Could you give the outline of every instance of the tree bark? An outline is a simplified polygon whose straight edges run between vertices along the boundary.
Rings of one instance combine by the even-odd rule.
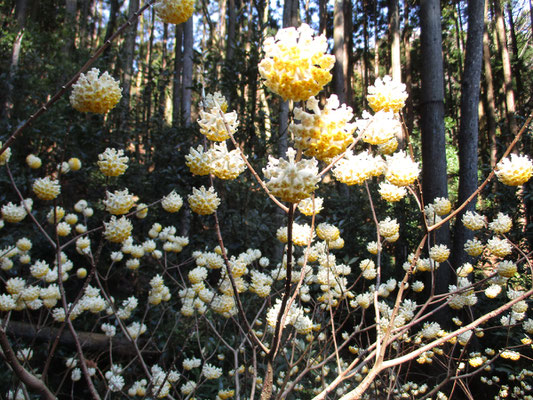
[[[183,123],[185,127],[190,127],[192,123],[191,116],[191,112],[193,65],[193,43],[194,39],[193,34],[193,18],[189,18],[184,24],[183,47],[183,64],[182,87],[182,109],[181,111]]]
[[[172,110],[172,126],[175,127],[179,126],[181,122],[180,118],[182,86],[183,52],[183,23],[175,26],[175,43],[174,62],[173,81]]]
[[[459,160],[459,181],[458,204],[462,204],[478,188],[478,134],[479,126],[478,109],[483,52],[484,10],[484,0],[469,0],[468,5],[468,33],[466,45],[465,63],[461,91],[461,116],[458,140]],[[470,259],[464,249],[464,243],[468,240],[473,238],[473,232],[465,228],[463,224],[459,222],[455,224],[452,254],[452,265],[457,268]],[[456,216],[456,221],[460,221],[463,214],[467,211],[475,211],[476,200],[475,198]]]
[[[518,49],[518,45],[512,7],[511,1],[507,1],[507,12],[510,30],[511,46],[513,58],[512,69],[515,78],[516,84],[516,90],[517,96],[516,100],[519,106],[520,104],[520,95],[524,93],[522,81],[521,72],[522,67]]]
[[[401,82],[401,68],[400,45],[399,15],[399,7],[398,0],[390,0],[389,13],[390,34],[391,44],[391,73],[393,81]]]
[[[344,0],[344,76],[345,103],[353,108],[353,90],[352,86],[354,66],[353,65],[353,23],[352,19],[353,11],[353,7],[352,0]]]
[[[444,117],[444,76],[443,69],[440,2],[436,0],[421,0],[420,13],[421,37],[421,93],[421,102],[420,106],[421,114],[422,158],[422,183],[424,204],[428,204],[438,197],[448,197]],[[444,224],[435,234],[434,243],[449,244],[449,224]],[[450,276],[443,276],[442,279],[437,279],[437,293],[447,292]],[[440,267],[437,271],[437,275],[449,275],[449,269]]]
[[[343,0],[335,0],[334,9],[334,51],[336,62],[335,61],[334,71],[335,93],[338,97],[341,104],[345,103],[346,98],[345,85],[344,65],[346,60],[344,58],[344,13]]]

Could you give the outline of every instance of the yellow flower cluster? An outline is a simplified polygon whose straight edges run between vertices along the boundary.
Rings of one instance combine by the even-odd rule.
[[[367,100],[374,113],[382,110],[395,113],[399,112],[404,106],[408,96],[405,90],[406,90],[405,84],[399,82],[393,81],[389,75],[382,78],[384,79],[377,78],[374,85],[369,87],[368,90]]]
[[[354,141],[353,134],[356,128],[356,124],[348,122],[353,118],[352,108],[343,104],[341,107],[337,95],[331,95],[327,100],[323,110],[320,110],[318,101],[314,96],[307,100],[306,107],[313,112],[309,113],[298,107],[294,111],[294,116],[300,123],[292,123],[289,127],[290,132],[294,135],[295,144],[296,148],[304,150],[307,156],[314,157],[319,160],[326,161],[336,156],[345,151],[348,146]]]
[[[378,150],[381,154],[385,155],[389,155],[393,153],[397,150],[398,146],[398,142],[396,138],[397,137],[394,137],[390,139],[390,140],[383,144],[378,145]]]
[[[304,199],[298,203],[298,210],[303,214],[307,216],[311,216],[314,214],[318,214],[323,208],[323,199],[320,197],[315,197],[314,200],[310,197],[305,199]]]
[[[200,215],[208,215],[214,213],[220,204],[220,200],[217,195],[213,187],[210,187],[207,191],[203,185],[200,189],[193,188],[193,193],[188,196],[188,201],[191,208],[194,212]]]
[[[241,156],[240,150],[236,149],[228,151],[226,143],[222,143],[218,144],[215,144],[213,148],[209,151],[210,156],[209,157],[211,161],[210,166],[211,171],[218,179],[229,180],[237,178],[246,168],[246,165]]]
[[[390,156],[386,156],[386,169],[385,178],[391,183],[397,186],[406,186],[412,184],[418,177],[420,170],[417,162],[413,161],[405,152],[401,151]]]
[[[402,131],[401,123],[392,112],[380,111],[373,115],[365,111],[362,116],[362,119],[357,120],[357,125],[358,129],[361,133],[361,139],[365,142],[374,145],[384,145],[396,137],[401,135]]]
[[[27,212],[24,205],[16,205],[10,202],[2,206],[1,210],[1,214],[4,221],[11,223],[17,223],[23,220],[27,216]]]
[[[447,246],[443,244],[433,246],[430,250],[429,253],[430,258],[435,261],[441,263],[447,260],[449,256],[450,252],[450,251]]]
[[[286,153],[288,160],[275,158],[270,155],[268,164],[263,170],[265,178],[269,180],[266,185],[272,194],[287,202],[296,203],[310,196],[316,188],[320,178],[316,159],[295,161],[296,152],[293,148],[289,148]]]
[[[39,198],[43,200],[53,200],[59,195],[61,191],[61,187],[58,180],[54,180],[49,177],[39,178],[35,180],[32,187],[34,192],[37,196]]]
[[[331,224],[326,223],[322,223],[318,225],[316,229],[317,235],[320,239],[327,241],[333,241],[337,240],[340,236],[340,232],[338,228],[335,226]]]
[[[398,186],[385,182],[381,182],[379,186],[379,193],[383,199],[389,202],[396,202],[404,198],[407,192],[405,188]]]
[[[160,275],[156,275],[150,282],[151,288],[148,299],[149,303],[153,305],[157,305],[161,303],[161,301],[169,301],[171,297],[169,289],[164,283],[163,279]]]
[[[118,219],[113,215],[108,223],[104,223],[104,235],[107,240],[114,243],[121,243],[130,237],[133,229],[132,223],[124,216]]]
[[[201,106],[206,110],[211,111],[215,108],[220,108],[221,111],[225,113],[228,107],[227,101],[223,95],[219,92],[216,92],[212,94],[207,94],[201,103]]]
[[[179,195],[173,190],[171,193],[163,198],[161,204],[164,210],[170,213],[174,213],[179,211],[181,208],[183,204],[183,200],[181,196]]]
[[[201,119],[197,120],[200,127],[200,132],[212,141],[223,141],[229,138],[231,132],[232,136],[236,132],[239,122],[237,118],[237,113],[235,112],[221,114],[222,112],[220,107],[214,107],[208,111],[200,110],[200,115]]]
[[[462,218],[462,222],[465,227],[470,230],[478,230],[484,227],[485,225],[485,217],[481,215],[474,211],[466,211]]]
[[[316,96],[332,78],[329,72],[333,67],[335,60],[334,56],[325,54],[327,47],[327,39],[323,36],[313,37],[313,31],[308,25],[303,24],[297,29],[292,27],[279,30],[275,37],[268,37],[264,43],[265,58],[261,61],[258,68],[261,75],[265,80],[265,85],[275,93],[279,95],[285,100],[303,101],[307,100],[312,96]]]
[[[113,148],[107,148],[104,152],[98,155],[99,160],[97,163],[100,170],[105,176],[113,177],[122,175],[128,167],[127,163],[130,159],[126,156],[124,156],[124,150],[117,150]]]
[[[41,167],[42,166],[42,162],[40,158],[37,156],[33,154],[29,154],[26,158],[26,162],[29,167],[33,169],[37,169]]]
[[[159,0],[154,6],[157,15],[162,22],[167,23],[176,24],[180,24],[186,22],[192,15],[194,11],[194,0]]]
[[[394,237],[399,234],[399,227],[400,227],[396,219],[391,219],[390,217],[386,217],[385,220],[379,222],[378,227],[380,235],[386,238]]]
[[[336,163],[332,172],[335,178],[340,182],[350,185],[362,184],[373,176],[377,176],[381,174],[382,168],[380,160],[373,157],[367,153],[363,152],[354,155],[353,151],[347,151],[344,157]]]
[[[506,158],[497,164],[495,172],[499,180],[506,185],[511,186],[518,186],[527,182],[533,174],[533,163],[527,156],[523,155],[520,156],[515,154],[511,154],[510,158]]]
[[[12,149],[8,148],[1,154],[0,155],[0,166],[3,165],[5,165],[9,160],[11,156],[11,150]],[[2,146],[2,141],[0,141],[0,149]]]
[[[478,239],[474,238],[475,239],[467,240],[464,246],[464,248],[467,254],[473,257],[476,257],[480,255],[483,251],[484,247],[482,243]]]
[[[510,231],[512,227],[512,222],[511,218],[507,215],[500,212],[499,212],[496,218],[490,223],[489,224],[489,229],[491,229],[494,233],[498,234],[502,234],[506,233]]]
[[[185,156],[186,164],[189,168],[192,174],[202,176],[210,174],[211,151],[204,152],[204,147],[200,144],[195,150],[192,146],[190,149],[189,154]]]
[[[128,189],[125,189],[121,191],[115,191],[114,193],[106,192],[106,198],[103,202],[108,212],[114,215],[120,215],[128,213],[135,204],[135,196],[129,193]]]
[[[517,271],[517,266],[513,262],[508,260],[503,260],[505,261],[500,262],[497,267],[497,271],[499,275],[508,278],[513,277],[514,275]]]
[[[73,90],[70,97],[70,103],[75,109],[81,112],[106,113],[117,105],[122,96],[118,81],[115,81],[106,71],[100,76],[100,69],[93,68],[86,74],[81,73],[79,78],[73,86]]]

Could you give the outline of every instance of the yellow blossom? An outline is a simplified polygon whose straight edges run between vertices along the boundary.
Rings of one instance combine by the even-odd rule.
[[[397,113],[402,109],[408,96],[406,92],[405,84],[395,81],[394,82],[390,76],[385,76],[383,79],[377,78],[374,85],[369,87],[368,90],[367,100],[374,113],[383,110]]]
[[[105,113],[114,108],[121,98],[122,89],[119,87],[119,83],[112,78],[106,71],[100,76],[100,71],[94,67],[87,74],[81,73],[76,83],[72,86],[73,90],[70,97],[70,103],[78,111],[82,112]]]
[[[194,0],[160,0],[153,6],[159,19],[164,23],[179,24],[186,22],[192,15],[194,11]]]
[[[518,186],[523,184],[529,180],[533,174],[533,162],[525,155],[521,155],[511,154],[510,158],[506,158],[497,164],[495,172],[499,180],[506,185],[511,186]]]
[[[39,198],[43,200],[53,200],[59,195],[61,191],[61,187],[58,180],[54,180],[49,177],[39,178],[35,180],[32,187],[34,192],[37,196]]]
[[[217,195],[213,187],[210,187],[207,191],[204,186],[203,186],[198,189],[193,187],[193,193],[188,196],[188,201],[191,208],[195,213],[202,215],[206,215],[214,213],[220,204],[220,200]]]

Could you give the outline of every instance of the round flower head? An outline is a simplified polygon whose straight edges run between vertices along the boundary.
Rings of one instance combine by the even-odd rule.
[[[236,178],[246,169],[246,165],[241,156],[240,150],[236,149],[228,151],[226,143],[224,142],[219,144],[215,144],[213,148],[208,153],[208,157],[210,160],[210,170],[217,178],[225,180],[231,180]]]
[[[56,198],[61,192],[61,188],[58,180],[52,180],[49,176],[44,178],[39,178],[35,180],[32,187],[34,192],[37,196],[39,198],[43,200],[52,200]]]
[[[506,158],[497,164],[495,172],[499,180],[506,185],[511,186],[518,186],[527,182],[533,174],[533,162],[525,155],[521,155],[511,154],[510,158]]]
[[[377,78],[374,85],[369,87],[368,90],[367,100],[374,113],[382,110],[397,113],[404,107],[407,96],[405,84],[392,80],[390,76],[385,76],[383,79]]]
[[[42,162],[41,159],[33,154],[29,154],[26,158],[26,162],[28,166],[32,169],[37,169],[41,167],[42,166]]]
[[[314,236],[314,232],[310,229],[312,228],[307,224],[302,225],[295,223],[293,224],[292,239],[293,243],[298,246],[307,246],[308,243],[311,242]]]
[[[186,22],[192,15],[194,11],[194,0],[160,0],[153,6],[159,19],[164,23],[179,24]]]
[[[395,118],[394,113],[383,111],[378,112],[373,116],[369,113],[365,111],[362,116],[364,118],[357,121],[357,126],[361,134],[361,139],[365,142],[374,145],[382,145],[388,142],[394,138],[402,135],[402,127],[399,120]]]
[[[316,229],[317,235],[320,239],[327,241],[334,241],[338,239],[340,235],[340,232],[338,228],[333,225],[326,223],[322,223],[318,225]]]
[[[410,159],[410,157],[403,151],[396,153],[391,156],[386,156],[386,169],[385,178],[391,183],[397,186],[406,186],[412,184],[418,177],[420,170],[418,164]]]
[[[405,187],[401,187],[385,182],[381,182],[379,186],[379,193],[383,199],[389,202],[396,202],[400,200],[405,196],[407,192]]]
[[[82,112],[105,113],[114,108],[121,98],[121,94],[122,90],[119,86],[119,82],[114,80],[106,71],[100,76],[100,71],[93,67],[87,74],[81,73],[79,78],[73,86],[73,90],[70,97],[70,104],[78,111]]]
[[[447,214],[451,211],[451,203],[447,198],[439,197],[434,200],[433,205],[434,210],[437,215],[442,216],[446,215]]]
[[[512,249],[510,242],[506,239],[500,239],[496,237],[488,240],[487,245],[488,249],[496,256],[500,257],[504,257],[511,253]]]
[[[121,191],[115,191],[114,193],[106,192],[106,198],[103,202],[108,212],[114,215],[120,215],[128,213],[135,204],[135,196],[129,193],[128,189],[125,189]]]
[[[495,219],[490,223],[489,224],[489,229],[491,229],[494,233],[498,234],[502,234],[506,233],[510,231],[512,227],[512,222],[511,218],[507,215],[500,212],[499,212],[496,219]]]
[[[338,161],[332,171],[335,178],[339,181],[348,185],[363,184],[367,179],[371,178],[375,167],[375,163],[373,157],[364,152],[354,155],[353,151],[348,151],[342,159]]]
[[[206,215],[213,214],[216,210],[220,204],[220,200],[217,195],[213,187],[210,187],[207,191],[204,186],[203,186],[198,189],[193,187],[193,193],[188,196],[188,201],[191,208],[194,212],[200,215]]]
[[[389,155],[393,153],[397,150],[398,146],[398,142],[396,138],[397,137],[394,137],[390,139],[390,140],[383,144],[378,145],[378,150],[381,154],[385,155]]]
[[[163,198],[161,204],[164,210],[170,213],[178,212],[181,208],[183,204],[183,200],[181,196],[179,195],[173,190],[171,193]]]
[[[124,174],[124,173],[128,167],[127,163],[130,159],[126,156],[124,156],[124,150],[117,150],[113,148],[107,148],[104,152],[98,155],[99,160],[97,163],[99,167],[101,172],[106,176],[118,176]]]
[[[437,262],[441,263],[447,260],[449,256],[450,252],[450,251],[446,245],[442,244],[434,246],[430,249],[429,254],[430,258]]]
[[[485,217],[477,213],[478,212],[466,211],[462,218],[462,222],[467,229],[472,230],[478,230],[484,227],[485,225]]]
[[[307,108],[313,112],[309,113],[298,107],[294,111],[295,119],[301,122],[297,124],[293,123],[289,126],[290,132],[294,134],[296,148],[304,150],[306,155],[312,157],[325,161],[333,158],[343,152],[354,141],[353,134],[357,125],[348,122],[353,118],[352,108],[343,104],[341,107],[337,95],[331,95],[327,100],[324,110],[320,110],[318,101],[315,97],[311,97],[306,104]]]
[[[478,239],[474,238],[475,239],[467,240],[464,246],[464,248],[467,254],[473,257],[476,257],[480,255],[483,251],[484,246],[483,245]]]
[[[5,165],[9,160],[11,156],[11,150],[12,149],[8,148],[1,154],[0,155],[0,166],[3,165]],[[2,146],[2,141],[0,141],[0,149]]]
[[[380,235],[386,238],[390,237],[394,237],[395,235],[399,233],[399,224],[398,224],[396,219],[391,219],[390,217],[386,217],[385,220],[379,222],[378,228]]]
[[[305,199],[304,199],[298,203],[298,208],[301,213],[307,216],[311,216],[314,214],[318,214],[323,208],[323,199],[320,197],[315,197],[314,200],[310,197]]]
[[[307,24],[303,24],[297,29],[292,27],[279,30],[275,37],[267,37],[263,46],[265,57],[259,64],[259,71],[267,87],[285,100],[304,101],[318,94],[326,84],[330,82],[332,76],[329,72],[333,67],[335,60],[335,56],[323,54],[327,51],[327,41],[324,35],[314,38],[312,30]]]
[[[200,132],[212,141],[223,141],[229,138],[231,132],[232,136],[236,132],[239,122],[237,118],[237,113],[234,111],[230,113],[224,113],[222,116],[222,111],[220,107],[215,107],[208,111],[200,110],[200,119],[198,123],[200,127]]]
[[[192,174],[201,176],[208,175],[211,171],[210,165],[212,152],[204,152],[204,148],[201,144],[195,150],[192,146],[190,149],[189,154],[185,156],[187,166],[190,170]]]
[[[117,243],[121,243],[130,237],[133,227],[130,221],[124,216],[118,219],[113,215],[108,223],[104,223],[104,235],[107,240],[111,242]]]
[[[205,110],[210,111],[215,108],[220,108],[222,112],[226,112],[228,107],[227,101],[225,97],[219,92],[214,92],[216,93],[206,95],[200,104]]]
[[[500,276],[507,278],[513,277],[517,271],[517,266],[513,262],[508,260],[503,260],[505,261],[500,262],[497,267],[497,271]]]
[[[269,180],[266,185],[272,194],[287,202],[295,203],[308,197],[314,192],[320,179],[317,163],[316,159],[295,161],[296,152],[293,148],[289,148],[286,154],[288,160],[275,158],[270,155],[268,165],[263,170],[265,178]]]
[[[12,223],[17,223],[23,220],[27,216],[27,212],[24,205],[16,205],[10,202],[2,206],[1,211],[2,216],[3,220]]]
[[[73,157],[68,160],[68,165],[71,171],[77,171],[81,169],[82,164],[80,159],[78,158]]]

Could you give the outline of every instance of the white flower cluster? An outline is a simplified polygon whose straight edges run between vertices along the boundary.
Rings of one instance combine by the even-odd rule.
[[[305,314],[304,310],[293,303],[287,313],[283,326],[292,325],[296,329],[297,333],[303,334],[307,334],[311,332],[313,327],[313,323],[311,319]],[[267,313],[267,320],[268,324],[271,328],[275,328],[281,307],[281,299],[277,299],[276,304],[269,309]]]

